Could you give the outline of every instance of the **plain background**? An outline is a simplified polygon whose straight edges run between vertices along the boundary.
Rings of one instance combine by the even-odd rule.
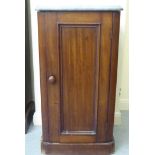
[[[155,153],[154,145],[155,133],[155,19],[154,5],[152,0],[143,1],[139,0],[130,0],[129,9],[129,99],[130,103],[129,107],[130,111],[130,120],[129,118],[130,126],[130,141],[129,148],[130,146],[129,155],[154,155]],[[12,1],[7,0],[1,1],[0,10],[0,126],[0,139],[1,145],[0,150],[0,154],[11,155],[23,155],[25,152],[25,136],[24,132],[25,118],[25,91],[25,74],[25,40],[24,42],[25,34],[25,1],[17,0]]]

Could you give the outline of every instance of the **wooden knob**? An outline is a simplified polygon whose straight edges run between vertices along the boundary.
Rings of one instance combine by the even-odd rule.
[[[51,75],[50,77],[49,75],[48,81],[53,84],[54,83],[56,82],[55,76]]]

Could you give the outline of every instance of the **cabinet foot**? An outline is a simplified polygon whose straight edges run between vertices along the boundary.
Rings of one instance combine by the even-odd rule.
[[[46,155],[111,155],[113,153],[115,148],[114,141],[113,141],[106,143],[55,143],[43,142],[42,140],[41,145],[41,149],[43,154]]]

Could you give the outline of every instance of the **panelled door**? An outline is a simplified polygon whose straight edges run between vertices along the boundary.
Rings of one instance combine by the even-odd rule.
[[[106,12],[102,13],[94,12],[38,12],[39,30],[40,53],[41,65],[41,74],[42,96],[42,103],[43,101],[42,109],[44,122],[43,129],[45,131],[43,137],[44,141],[69,143],[80,142],[78,143],[87,142],[103,142],[105,141],[107,126],[107,113],[108,103],[110,60],[111,43],[112,21],[112,13]]]

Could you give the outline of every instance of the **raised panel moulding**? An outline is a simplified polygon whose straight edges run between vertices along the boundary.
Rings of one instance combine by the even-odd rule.
[[[73,134],[73,133],[78,135],[80,130],[80,134],[92,134],[96,133],[97,108],[98,94],[98,85],[99,63],[99,54],[100,28],[100,24],[75,24],[59,23],[58,26],[59,45],[60,67],[60,75],[61,79],[60,84],[60,98],[61,106],[60,104],[61,124],[61,133],[64,134]],[[83,95],[87,94],[88,96],[87,98]],[[79,112],[80,114],[81,117],[79,117]],[[93,70],[92,67],[92,63],[93,65]],[[87,113],[87,115],[84,114]]]

